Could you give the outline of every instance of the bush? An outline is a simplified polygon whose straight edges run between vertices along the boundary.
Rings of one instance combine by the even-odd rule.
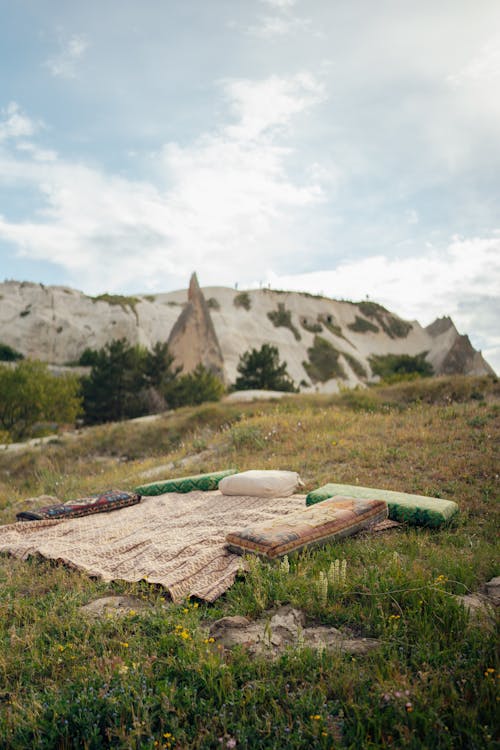
[[[418,377],[424,377],[433,375],[433,366],[426,360],[427,350],[414,356],[403,354],[372,355],[369,359],[370,364],[373,374],[378,376],[385,382],[396,382],[400,380]]]
[[[409,323],[394,315],[377,303],[370,301],[363,301],[357,304],[360,311],[363,315],[369,318],[375,319],[380,326],[390,338],[405,338],[413,326]]]
[[[234,307],[243,307],[246,311],[250,310],[251,306],[251,300],[249,294],[246,292],[241,292],[234,297],[233,301]]]
[[[136,310],[136,305],[141,301],[139,298],[132,296],[128,296],[105,293],[92,298],[93,303],[101,301],[114,306],[120,306],[124,310],[129,307],[135,314]]]
[[[362,363],[353,356],[346,352],[342,352],[343,356],[353,371],[358,377],[363,378],[367,378],[367,372],[365,368]]]
[[[24,359],[24,355],[19,352],[8,345],[0,342],[0,361],[15,361]]]
[[[303,365],[312,382],[325,382],[335,377],[339,378],[346,379],[346,374],[339,360],[340,352],[332,346],[329,341],[319,336],[315,336],[313,346],[308,349],[309,362],[304,362]]]
[[[275,311],[268,312],[267,315],[275,327],[287,327],[293,334],[297,341],[301,341],[301,335],[297,329],[293,324],[291,318],[291,311],[286,309],[283,303],[278,303],[278,309]]]
[[[345,339],[341,327],[335,321],[334,317],[330,314],[323,314],[318,317],[328,330],[336,336]]]
[[[364,333],[368,331],[376,333],[380,330],[378,326],[375,325],[369,321],[356,315],[354,322],[347,325],[348,328],[354,332]]]
[[[88,366],[92,367],[98,360],[98,351],[90,348],[86,348],[82,353],[79,358],[77,362],[78,366]]]
[[[323,330],[322,325],[318,322],[311,322],[306,318],[302,318],[300,322],[301,322],[302,327],[306,330],[311,333],[321,333]]]
[[[201,363],[190,373],[188,373],[174,380],[166,395],[167,403],[172,407],[176,407],[188,405],[197,405],[209,401],[219,401],[225,391],[224,386],[220,379],[210,372]]]
[[[260,350],[252,349],[247,351],[241,356],[237,369],[240,374],[234,385],[235,390],[253,389],[272,390],[290,392],[298,392],[287,371],[287,362],[279,363],[279,352],[277,347],[267,344],[263,344]]]
[[[74,423],[81,411],[80,382],[76,376],[69,374],[61,376],[51,375],[46,364],[33,360],[23,360],[14,368],[0,365],[0,427],[16,439],[28,436],[36,423],[41,421],[59,423]]]
[[[207,305],[210,310],[220,311],[220,305],[219,301],[215,298],[214,297],[210,297],[207,301]]]

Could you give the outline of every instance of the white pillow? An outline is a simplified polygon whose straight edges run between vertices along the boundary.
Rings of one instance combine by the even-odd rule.
[[[290,471],[266,470],[250,470],[222,478],[218,485],[219,490],[226,495],[258,496],[263,497],[285,497],[293,494],[298,487],[303,485],[298,473]]]

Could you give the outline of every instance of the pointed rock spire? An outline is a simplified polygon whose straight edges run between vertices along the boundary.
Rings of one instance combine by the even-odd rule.
[[[224,381],[224,360],[207,303],[198,282],[197,275],[193,273],[190,280],[187,303],[173,327],[168,340],[168,347],[175,360],[175,365],[182,365],[184,374],[192,371],[200,364]]]

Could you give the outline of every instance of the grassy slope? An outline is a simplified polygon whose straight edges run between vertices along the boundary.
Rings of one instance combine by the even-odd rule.
[[[290,560],[291,569],[258,562],[216,605],[171,605],[149,585],[106,584],[43,561],[0,558],[0,742],[1,748],[208,748],[235,747],[260,748],[478,748],[493,747],[496,676],[495,635],[491,628],[476,626],[451,594],[467,593],[497,573],[498,486],[499,386],[492,379],[435,379],[331,397],[294,397],[281,402],[244,405],[212,405],[180,410],[155,422],[103,426],[89,430],[79,441],[66,440],[23,454],[0,454],[0,521],[10,523],[29,495],[49,493],[66,499],[111,486],[134,488],[140,471],[195,455],[169,476],[229,467],[294,469],[300,472],[308,490],[327,481],[355,483],[447,497],[460,503],[461,515],[452,527],[441,532],[413,529],[351,539]],[[359,659],[297,648],[273,662],[248,658],[242,651],[223,655],[206,641],[206,623],[225,615],[256,616],[279,601],[301,606],[312,620],[382,639],[381,649]],[[151,611],[118,620],[86,621],[78,608],[95,597],[115,592],[140,595],[152,605]],[[325,600],[316,581],[336,558],[348,560],[346,585],[331,588]]]

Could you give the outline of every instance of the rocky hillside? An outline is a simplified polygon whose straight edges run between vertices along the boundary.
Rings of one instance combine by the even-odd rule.
[[[223,376],[227,384],[235,381],[239,356],[249,348],[259,348],[265,341],[278,347],[281,360],[287,361],[289,374],[301,388],[333,392],[343,385],[352,386],[371,378],[370,357],[374,355],[428,353],[427,358],[437,374],[461,373],[479,375],[494,372],[480,353],[474,350],[467,336],[459,334],[450,318],[441,318],[425,328],[416,321],[405,321],[372,301],[354,303],[294,292],[279,292],[266,289],[243,291],[219,287],[200,289],[194,275],[188,293],[184,290],[161,294],[133,296],[103,295],[93,298],[71,288],[11,281],[0,284],[0,342],[9,345],[26,356],[57,364],[75,363],[85,348],[99,348],[112,339],[126,337],[130,342],[150,347],[157,341],[168,341],[178,361],[189,371],[200,361]]]

